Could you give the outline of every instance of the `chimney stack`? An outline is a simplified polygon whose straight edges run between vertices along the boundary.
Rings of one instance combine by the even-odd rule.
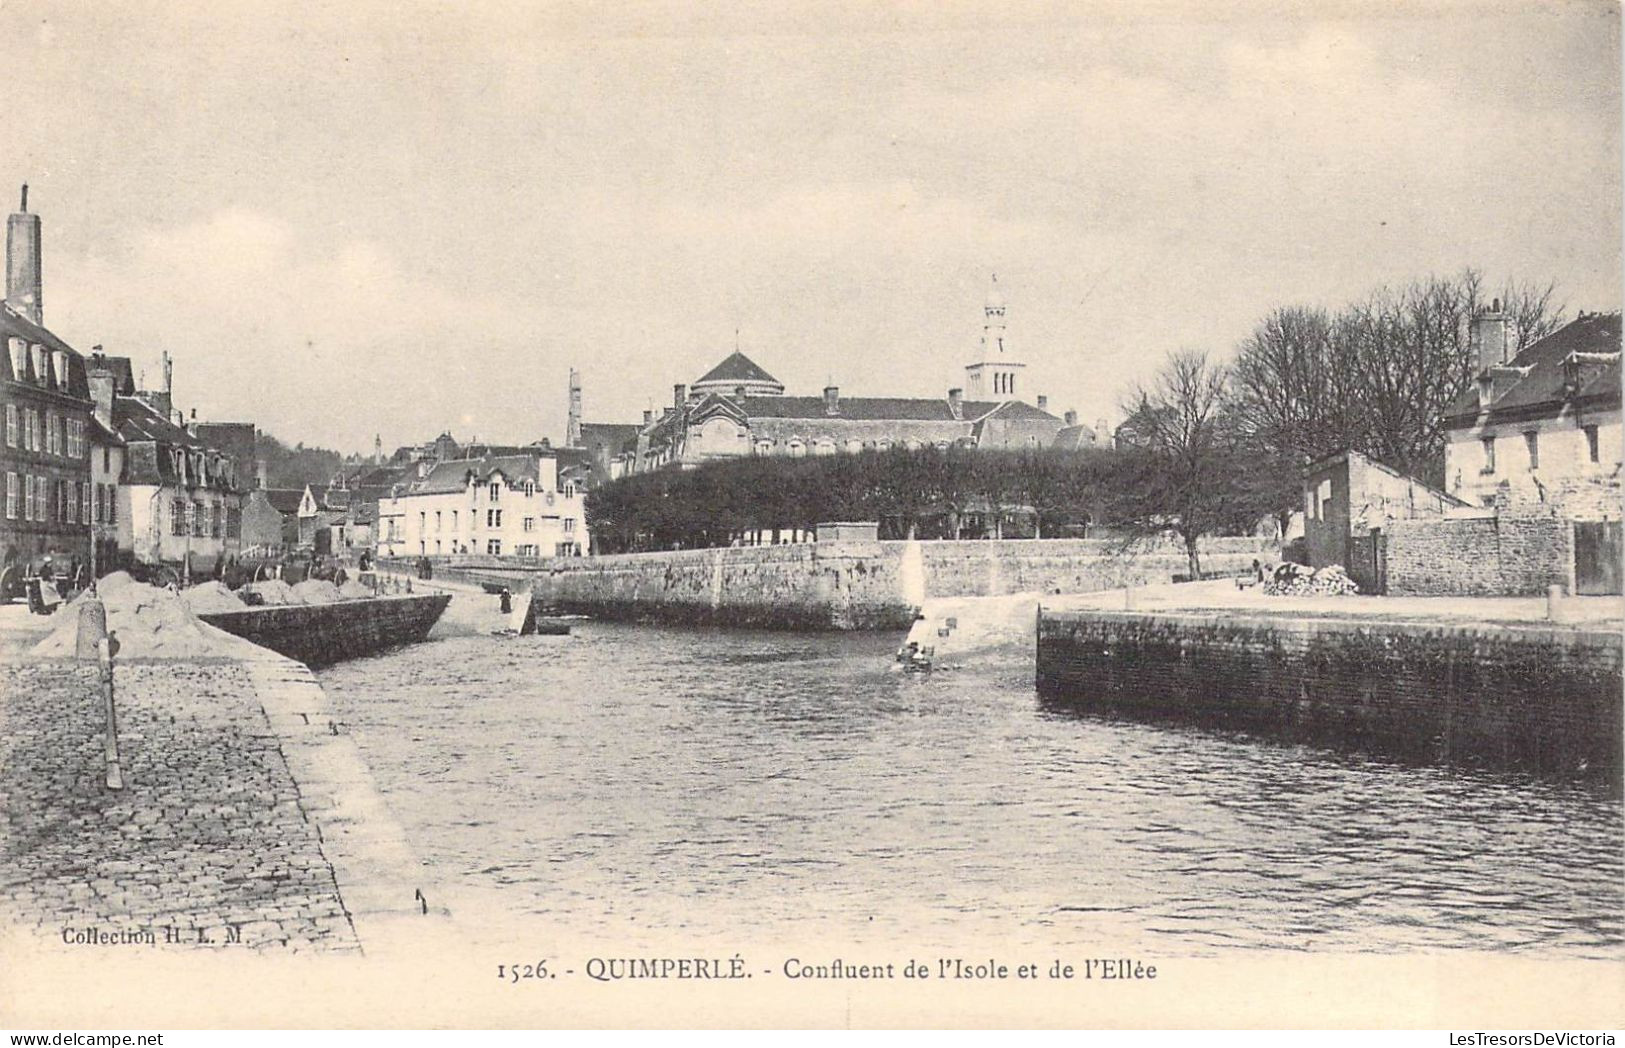
[[[948,390],[948,402],[950,413],[953,419],[958,420],[963,419],[963,389],[955,387]]]
[[[571,368],[569,375],[567,429],[565,442],[567,447],[580,447],[582,442],[582,388],[580,374],[576,369]]]
[[[1471,320],[1469,340],[1478,372],[1482,373],[1495,366],[1506,362],[1510,357],[1509,322],[1498,297],[1492,301],[1491,305],[1480,310]]]
[[[374,465],[382,465],[384,461],[381,440],[381,434],[375,434]]]
[[[43,324],[42,307],[41,225],[39,216],[27,212],[27,183],[22,185],[20,209],[9,216],[7,227],[5,299],[12,308],[36,324]]]
[[[681,411],[684,405],[686,397],[686,387],[683,383],[674,384],[673,391],[673,404],[674,410]]]
[[[647,427],[652,421],[653,412],[649,409],[645,409],[642,414],[642,424]]]
[[[92,353],[87,365],[87,378],[94,416],[103,427],[109,430],[113,429],[113,404],[115,393],[115,377],[107,362],[102,346],[98,345],[93,347]]]
[[[1063,415],[1064,423],[1067,427],[1072,427],[1077,425],[1078,416],[1076,410],[1068,410]]]
[[[1036,399],[1037,403],[1036,404],[1038,410],[1047,412],[1048,404],[1048,400],[1047,395],[1039,394]]]
[[[1095,431],[1097,442],[1104,442],[1109,438],[1110,434],[1109,421],[1104,417],[1098,418]]]
[[[832,385],[825,387],[823,391],[826,414],[832,416],[840,415],[839,390],[837,386]]]

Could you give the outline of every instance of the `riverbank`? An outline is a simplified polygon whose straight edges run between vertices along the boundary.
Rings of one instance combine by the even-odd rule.
[[[819,542],[770,546],[666,551],[516,563],[495,557],[448,558],[434,561],[435,576],[473,585],[496,584],[531,593],[548,607],[608,620],[798,630],[907,630],[928,600],[1033,593],[1064,594],[1168,582],[1189,570],[1184,547],[1163,538],[1149,537],[1135,540],[1071,539],[1041,540]],[[1203,571],[1228,575],[1244,574],[1257,562],[1277,559],[1279,546],[1262,538],[1209,538],[1202,542]]]
[[[1043,606],[1036,619],[1036,680],[1042,698],[1078,709],[1267,734],[1439,763],[1503,768],[1604,782],[1617,793],[1621,783],[1622,644],[1618,598],[1568,599],[1550,610],[1543,600],[1512,598],[1271,597],[1251,591],[1173,588],[1152,593],[1131,592]]]
[[[115,685],[124,790],[108,790],[104,781],[103,709],[95,663],[30,656],[24,649],[44,635],[45,620],[15,620],[15,606],[0,610],[0,670],[8,682],[0,694],[0,797],[6,817],[0,844],[0,905],[9,928],[41,945],[78,945],[82,941],[187,949],[388,953],[445,925],[443,905],[373,784],[369,770],[306,666],[204,625],[214,653],[187,659],[117,659]]]

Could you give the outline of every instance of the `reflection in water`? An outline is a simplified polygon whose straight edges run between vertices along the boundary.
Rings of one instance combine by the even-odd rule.
[[[320,677],[397,814],[460,914],[496,909],[588,935],[624,935],[635,929],[769,936],[793,921],[798,933],[840,941],[944,946],[1010,940],[1193,953],[1231,945],[1309,950],[1536,949],[1618,957],[1625,903],[1619,803],[1582,787],[1422,767],[1187,728],[1079,716],[1036,699],[1029,666],[1010,663],[923,676],[890,671],[896,636],[689,630],[587,623],[571,637],[513,640],[460,635],[325,670]]]

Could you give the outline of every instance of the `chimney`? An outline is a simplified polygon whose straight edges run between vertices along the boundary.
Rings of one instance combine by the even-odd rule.
[[[1036,404],[1038,410],[1047,412],[1048,406],[1048,400],[1047,395],[1039,394],[1036,399],[1037,403]]]
[[[1095,431],[1097,441],[1105,441],[1110,435],[1109,421],[1104,417],[1097,418]]]
[[[1495,366],[1506,362],[1509,358],[1509,323],[1498,298],[1493,300],[1491,305],[1480,310],[1471,320],[1469,339],[1477,371],[1481,374]]]
[[[43,324],[42,304],[41,228],[39,215],[27,213],[27,183],[22,185],[20,209],[9,216],[7,227],[5,299],[16,311],[36,324]]]
[[[679,411],[683,408],[686,397],[686,385],[680,384],[674,384],[673,391],[673,406],[675,410]]]
[[[1064,423],[1068,427],[1072,427],[1077,425],[1078,416],[1076,410],[1067,410],[1063,415]]]
[[[581,424],[582,420],[582,389],[580,373],[572,367],[569,372],[568,404],[566,446],[571,447],[580,447],[582,442]]]
[[[649,409],[645,409],[642,414],[642,424],[647,427],[652,421],[653,412]]]
[[[951,388],[948,392],[948,404],[951,415],[956,421],[963,418],[963,390],[959,388]]]
[[[113,423],[113,405],[116,379],[112,370],[108,368],[105,354],[102,351],[102,346],[94,346],[87,368],[87,379],[95,417],[104,428],[112,431]]]
[[[374,465],[382,465],[384,461],[381,440],[381,434],[375,434],[374,461]]]
[[[823,391],[826,414],[832,416],[840,415],[839,394],[838,386],[825,386]]]

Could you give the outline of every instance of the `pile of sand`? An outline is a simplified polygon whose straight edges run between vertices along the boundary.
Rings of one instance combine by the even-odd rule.
[[[98,583],[98,594],[105,608],[107,630],[117,636],[120,658],[180,658],[221,654],[213,637],[176,592],[136,582],[123,572],[107,576]],[[76,653],[80,606],[91,597],[88,591],[58,610],[50,619],[51,632],[32,649],[34,654],[46,656],[72,656]]]
[[[244,603],[222,583],[218,581],[209,581],[183,591],[182,596],[189,608],[196,614],[202,614],[240,610],[245,607]]]
[[[309,605],[335,603],[343,599],[338,587],[328,581],[311,579],[300,583],[292,587],[293,601]]]
[[[342,598],[346,600],[361,599],[369,599],[375,595],[370,587],[353,580],[348,580],[338,588]]]
[[[240,590],[244,593],[252,593],[258,595],[264,605],[286,605],[300,603],[293,590],[287,583],[279,579],[269,579],[244,585]]]

